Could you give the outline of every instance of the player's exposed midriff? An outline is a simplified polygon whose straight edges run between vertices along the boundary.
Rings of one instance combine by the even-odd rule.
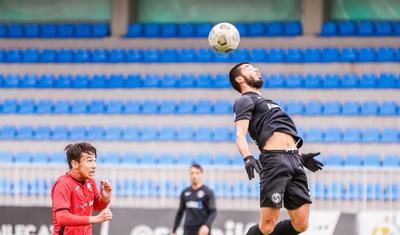
[[[295,140],[294,139],[292,136],[292,135],[282,132],[275,131],[272,135],[266,142],[263,148],[265,150],[289,150],[287,149],[293,150],[297,149]]]

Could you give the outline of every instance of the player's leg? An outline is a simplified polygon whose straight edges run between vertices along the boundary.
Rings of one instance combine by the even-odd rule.
[[[291,219],[291,223],[294,229],[299,232],[303,232],[307,230],[308,226],[309,218],[309,212],[310,204],[307,203],[294,210],[288,210],[288,213]]]
[[[271,208],[265,207],[260,209],[260,220],[258,224],[252,226],[247,233],[247,235],[265,235],[269,234],[273,231],[280,214],[280,208]]]

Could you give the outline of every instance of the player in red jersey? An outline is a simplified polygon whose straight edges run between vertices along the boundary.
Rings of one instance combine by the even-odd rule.
[[[112,219],[112,212],[107,207],[110,201],[112,186],[107,180],[101,180],[101,191],[99,192],[93,178],[96,170],[96,150],[90,143],[82,142],[83,143],[70,144],[65,147],[69,168],[68,172],[58,178],[53,186],[51,193],[52,201],[52,214],[54,227],[52,235],[92,235],[92,224],[101,223]],[[101,212],[96,216],[92,216],[93,209]]]

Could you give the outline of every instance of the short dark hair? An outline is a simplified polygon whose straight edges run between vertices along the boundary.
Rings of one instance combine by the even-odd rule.
[[[251,64],[248,62],[242,62],[237,64],[230,70],[229,75],[229,77],[231,85],[234,89],[240,93],[241,91],[240,86],[237,82],[235,78],[240,75],[240,66],[246,64]]]
[[[96,156],[96,148],[93,147],[90,143],[84,142],[79,142],[81,143],[70,144],[65,147],[64,151],[66,151],[67,161],[70,169],[72,169],[72,163],[71,165],[72,160],[78,161],[79,163],[82,156],[82,153],[93,154]]]
[[[195,168],[200,170],[201,172],[202,173],[203,173],[203,169],[200,164],[196,163],[193,163],[190,168]]]

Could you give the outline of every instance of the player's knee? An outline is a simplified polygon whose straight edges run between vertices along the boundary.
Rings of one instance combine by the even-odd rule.
[[[274,229],[276,224],[276,220],[266,220],[268,221],[264,221],[259,224],[260,229],[263,234],[267,235],[273,232]]]
[[[308,229],[309,223],[308,225],[308,220],[293,220],[292,223],[293,226],[296,231],[301,233],[306,231]]]

